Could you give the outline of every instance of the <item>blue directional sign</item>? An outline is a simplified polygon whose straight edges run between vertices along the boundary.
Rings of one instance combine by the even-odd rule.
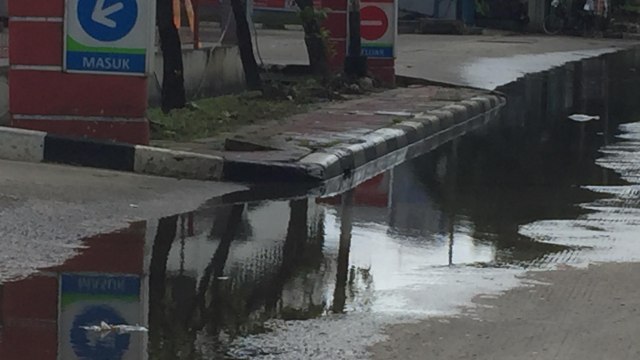
[[[108,73],[142,75],[146,74],[148,68],[150,49],[153,44],[153,22],[151,1],[139,0],[67,0],[67,9],[65,43],[65,70],[72,72]]]
[[[136,0],[78,0],[77,16],[81,26],[89,35],[97,40],[107,42],[119,40],[126,36],[133,28],[136,23],[138,15],[138,8]]]

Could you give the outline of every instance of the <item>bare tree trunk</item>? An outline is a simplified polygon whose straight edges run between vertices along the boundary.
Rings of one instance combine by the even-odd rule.
[[[328,75],[329,71],[328,62],[328,54],[327,47],[321,33],[322,28],[318,18],[314,15],[313,0],[295,0],[302,14],[301,19],[305,34],[305,42],[310,63],[311,68],[314,74],[324,76]]]
[[[262,82],[260,78],[259,71],[255,58],[250,30],[247,17],[247,11],[246,0],[231,0],[231,5],[233,12],[236,25],[236,32],[239,48],[247,85],[252,90],[257,90],[262,88]]]
[[[173,21],[173,9],[172,0],[157,0],[157,24],[159,33],[161,49],[163,56],[163,78],[161,94],[161,104],[162,110],[166,113],[173,109],[182,108],[186,106],[186,99],[184,83],[183,66],[181,43],[178,30]]]

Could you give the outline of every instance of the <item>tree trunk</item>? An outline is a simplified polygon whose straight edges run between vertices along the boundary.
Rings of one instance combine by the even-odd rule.
[[[328,55],[327,47],[321,33],[322,28],[318,18],[310,14],[314,14],[313,0],[295,0],[302,14],[302,23],[305,34],[305,42],[310,63],[311,68],[314,74],[322,76],[326,76],[329,72],[328,61],[327,57]]]
[[[255,58],[250,30],[247,15],[246,0],[231,0],[231,5],[236,25],[236,32],[241,59],[245,75],[246,82],[249,89],[254,90],[262,89],[262,82],[260,78],[259,71]]]
[[[161,93],[161,104],[162,110],[166,113],[173,109],[186,107],[186,99],[184,83],[182,51],[179,33],[173,21],[173,4],[172,0],[157,0],[157,23],[160,40],[161,50],[163,57],[163,79]]]

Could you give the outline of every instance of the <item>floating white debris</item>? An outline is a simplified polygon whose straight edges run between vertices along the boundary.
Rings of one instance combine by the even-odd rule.
[[[568,119],[578,122],[587,122],[593,120],[598,120],[601,118],[598,116],[593,116],[582,114],[573,114],[567,117],[570,118]]]
[[[378,115],[384,115],[402,117],[411,117],[415,114],[409,112],[401,111],[376,111],[375,114]]]
[[[104,333],[115,332],[120,333],[143,332],[148,332],[148,329],[145,327],[137,325],[114,325],[108,324],[103,321],[99,325],[87,326],[80,327],[83,329],[88,331]]]

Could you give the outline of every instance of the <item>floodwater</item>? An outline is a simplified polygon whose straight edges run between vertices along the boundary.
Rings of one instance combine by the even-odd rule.
[[[640,51],[629,51],[574,63],[520,79],[499,89],[510,97],[500,120],[426,155],[396,167],[343,194],[285,200],[271,200],[213,205],[167,218],[136,223],[120,231],[86,239],[80,255],[29,278],[5,283],[0,288],[0,359],[366,359],[366,346],[379,339],[380,328],[386,324],[436,315],[456,314],[478,294],[492,294],[521,284],[520,274],[566,266],[582,266],[594,261],[640,261],[640,244],[636,244],[640,221],[640,101]],[[90,330],[84,327],[101,323],[141,325],[149,331]],[[598,115],[601,119],[580,123],[566,119],[572,113]]]

